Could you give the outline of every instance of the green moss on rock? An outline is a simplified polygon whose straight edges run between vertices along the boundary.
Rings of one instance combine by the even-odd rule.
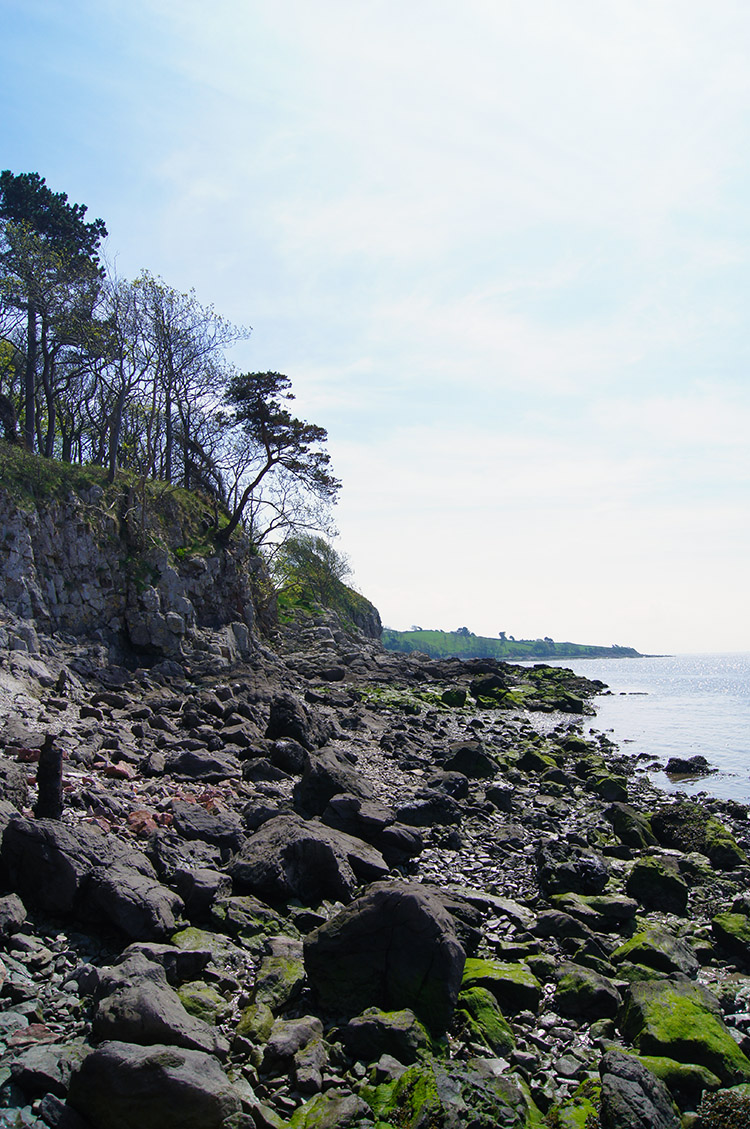
[[[496,1054],[507,1054],[515,1048],[515,1041],[512,1031],[502,1013],[495,997],[488,989],[478,986],[465,989],[459,993],[456,1017],[464,1023],[474,1038],[480,1041]]]
[[[709,1068],[726,1086],[750,1081],[750,1061],[742,1052],[721,1018],[718,1002],[702,986],[686,981],[663,980],[633,985],[624,1016],[622,1028],[624,1034],[641,1054],[670,1058],[682,1063],[694,1063]]]
[[[482,987],[490,991],[505,1014],[514,1014],[526,1010],[537,1011],[542,993],[542,984],[526,965],[519,963],[505,962],[483,959],[467,958],[464,969],[462,990],[474,987]]]

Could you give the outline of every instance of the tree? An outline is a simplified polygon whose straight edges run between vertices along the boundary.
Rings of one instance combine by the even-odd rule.
[[[274,571],[282,589],[295,586],[325,607],[333,605],[344,581],[351,571],[348,559],[345,555],[338,553],[324,538],[307,535],[289,537],[282,546],[274,563]]]
[[[144,270],[134,284],[141,288],[146,325],[144,331],[152,346],[154,388],[154,420],[157,424],[161,466],[152,469],[168,482],[173,482],[176,440],[181,452],[182,485],[189,489],[191,467],[195,461],[197,432],[203,422],[211,400],[215,399],[217,387],[223,386],[223,349],[250,335],[250,329],[235,326],[217,315],[213,307],[200,305],[194,291],[182,294]]]
[[[108,235],[103,220],[85,221],[86,206],[68,203],[67,193],[53,193],[39,173],[14,174],[5,169],[0,175],[0,219],[36,236],[40,246],[50,251],[69,268],[98,269],[99,243]],[[36,436],[36,386],[38,355],[38,297],[30,285],[21,300],[26,316],[26,356],[24,380],[24,439],[28,448],[34,451]],[[4,266],[7,251],[3,250],[2,257]]]
[[[221,531],[221,540],[227,541],[243,517],[247,507],[257,505],[259,498],[274,479],[294,484],[302,493],[323,505],[333,503],[341,485],[331,472],[329,454],[322,449],[328,437],[325,429],[293,417],[284,404],[294,399],[289,378],[276,372],[233,374],[225,398],[231,412],[223,419],[223,429],[229,440],[227,454],[230,463],[241,468],[229,523]],[[290,522],[290,515],[285,513],[282,524]]]

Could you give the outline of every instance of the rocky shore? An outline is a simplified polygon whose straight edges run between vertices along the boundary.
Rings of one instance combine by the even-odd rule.
[[[750,1126],[750,826],[746,807],[716,800],[690,803],[654,790],[642,765],[583,727],[597,686],[564,670],[393,654],[323,618],[280,630],[273,641],[185,662],[170,657],[145,670],[113,664],[107,647],[60,634],[41,636],[32,622],[8,613],[0,625],[0,1047],[0,1125],[80,1129],[336,1129],[353,1126],[405,1129],[549,1127],[553,1129],[709,1129]],[[62,812],[53,814],[55,753],[62,768]]]

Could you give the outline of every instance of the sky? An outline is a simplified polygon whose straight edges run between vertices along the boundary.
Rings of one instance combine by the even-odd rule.
[[[108,226],[107,257],[126,278],[145,268],[254,332],[230,357],[243,370],[284,372],[293,381],[296,414],[327,429],[334,471],[345,484],[334,515],[357,588],[377,605],[385,624],[595,643],[629,645],[648,653],[750,650],[750,66],[750,6],[739,0],[256,0],[0,0],[4,45],[0,108],[0,167],[39,174]]]

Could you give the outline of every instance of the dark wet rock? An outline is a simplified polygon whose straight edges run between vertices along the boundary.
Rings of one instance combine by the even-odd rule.
[[[683,916],[686,911],[688,899],[688,888],[680,873],[675,859],[668,855],[660,856],[654,855],[637,859],[626,881],[626,892],[648,910],[658,910]]]
[[[273,742],[270,749],[269,758],[274,766],[292,775],[300,775],[304,769],[306,761],[307,751],[300,743],[290,738],[279,738]]]
[[[388,866],[380,853],[366,843],[314,821],[306,821],[296,815],[280,815],[264,823],[256,833],[248,838],[240,850],[228,863],[227,869],[238,889],[275,900],[298,897],[307,904],[316,904],[325,897],[349,901],[357,885],[382,877],[388,873]]]
[[[665,1085],[633,1056],[612,1049],[603,1057],[600,1064],[600,1073],[602,1081],[600,1120],[602,1129],[681,1129],[681,1120]]]
[[[676,776],[688,775],[693,776],[710,774],[714,771],[706,758],[699,754],[687,758],[683,758],[674,756],[669,758],[665,767],[665,771],[667,775]]]
[[[218,783],[230,779],[239,779],[243,773],[239,757],[226,753],[184,749],[169,753],[165,759],[165,771],[174,777],[207,783]]]
[[[460,823],[462,816],[462,809],[459,803],[449,795],[436,789],[424,788],[418,791],[411,800],[398,806],[396,813],[399,820],[405,824],[418,827],[454,825]]]
[[[67,1045],[55,1044],[32,1045],[16,1054],[11,1067],[11,1074],[13,1081],[23,1092],[27,1100],[38,1099],[50,1092],[60,1098],[65,1097],[72,1072],[77,1068],[89,1052],[89,1048],[82,1039],[75,1039]]]
[[[225,873],[211,868],[196,868],[186,865],[177,868],[172,877],[172,882],[183,904],[184,912],[191,921],[206,921],[215,900],[231,893],[231,881]]]
[[[224,849],[235,851],[239,848],[245,830],[240,820],[234,813],[215,809],[210,811],[198,804],[175,800],[172,804],[173,826],[182,837],[189,840],[202,840]]]
[[[317,751],[308,756],[302,776],[295,786],[294,791],[295,808],[304,815],[321,815],[334,795],[344,793],[355,795],[363,799],[373,799],[373,791],[362,772],[358,770],[354,761],[338,750],[331,747]]]
[[[440,1033],[446,1029],[455,1007],[465,960],[464,952],[458,941],[451,918],[440,903],[416,884],[378,883],[339,914],[310,934],[305,943],[305,965],[311,987],[328,1010],[356,1015],[372,1005],[389,1011],[410,1008],[433,1031]]]
[[[15,894],[0,895],[0,935],[7,936],[17,932],[23,925],[27,916],[25,907],[21,899]]]
[[[127,961],[130,957],[139,956],[151,964],[159,964],[164,970],[167,982],[173,986],[184,982],[198,979],[211,961],[211,952],[207,949],[181,949],[169,944],[162,944],[150,942],[135,942],[123,950],[119,963]]]
[[[242,1108],[240,1097],[213,1056],[202,1052],[161,1045],[143,1046],[122,1042],[104,1042],[86,1058],[71,1079],[68,1102],[94,1129],[132,1129],[135,1124],[141,1129],[225,1129],[230,1117],[241,1118]]]
[[[150,837],[146,849],[149,860],[153,863],[157,873],[162,879],[171,882],[176,874],[186,868],[214,870],[221,865],[222,853],[220,848],[201,839],[187,840],[171,829],[158,828]]]
[[[272,699],[265,736],[274,741],[281,738],[291,738],[309,751],[325,744],[333,734],[333,726],[325,719],[316,718],[305,704],[290,694],[279,694]]]
[[[29,802],[29,791],[26,776],[18,764],[7,758],[0,755],[0,798],[10,803],[20,812],[27,807]]]
[[[430,1036],[410,1008],[386,1012],[374,1007],[367,1009],[360,1015],[353,1018],[345,1025],[336,1031],[336,1038],[342,1042],[349,1055],[364,1062],[375,1062],[385,1053],[405,1065],[409,1065],[416,1061],[420,1054],[429,1050],[431,1046]]]
[[[440,771],[429,776],[426,781],[427,787],[434,791],[441,791],[457,800],[465,799],[469,793],[469,778],[461,772],[455,771]]]
[[[480,741],[463,741],[452,744],[449,748],[447,757],[444,762],[444,768],[449,771],[458,772],[471,779],[490,779],[497,775],[499,766],[496,760],[486,752]]]
[[[229,1048],[227,1043],[212,1026],[188,1014],[176,993],[168,986],[163,968],[159,965],[152,965],[162,976],[147,973],[120,985],[100,1001],[93,1019],[92,1032],[97,1039],[149,1045],[158,1043],[203,1051],[211,1054],[226,1055]]]
[[[581,894],[600,894],[607,884],[609,873],[604,860],[593,851],[556,838],[540,844],[536,851],[537,875],[541,891],[546,894],[561,893],[570,891]]]
[[[381,852],[389,866],[394,866],[419,855],[423,848],[423,840],[421,834],[413,828],[397,822],[393,810],[379,802],[344,793],[333,796],[322,814],[323,823],[369,843]]]
[[[92,870],[88,880],[87,902],[92,911],[99,913],[132,940],[163,940],[176,929],[176,920],[183,908],[183,903],[179,896],[160,883],[156,878],[119,865],[109,868],[99,867]]]
[[[2,858],[14,889],[25,899],[50,913],[68,915],[77,912],[103,916],[132,939],[162,939],[175,928],[175,916],[182,904],[177,895],[160,884],[150,863],[145,855],[90,827],[69,828],[54,820],[30,821],[18,817],[10,822],[3,836]]]

